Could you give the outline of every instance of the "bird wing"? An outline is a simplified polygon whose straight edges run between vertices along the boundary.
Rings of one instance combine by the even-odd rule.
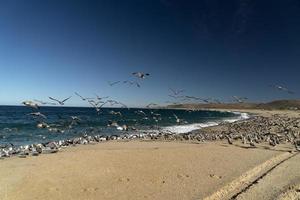
[[[70,99],[72,96],[71,96],[67,98],[63,100],[61,101],[64,102]]]
[[[60,102],[60,101],[54,98],[50,97],[48,98],[54,101]]]

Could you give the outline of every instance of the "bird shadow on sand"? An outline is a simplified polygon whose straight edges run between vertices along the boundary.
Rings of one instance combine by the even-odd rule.
[[[236,147],[246,149],[260,149],[272,151],[281,152],[290,152],[294,149],[291,148],[287,149],[276,149],[266,146],[259,146],[253,147],[249,146],[245,146],[237,144],[232,144]]]

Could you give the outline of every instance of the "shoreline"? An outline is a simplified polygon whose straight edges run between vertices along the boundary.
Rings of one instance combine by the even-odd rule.
[[[30,156],[24,160],[15,156],[9,159],[0,160],[0,199],[62,199],[134,199],[230,199],[234,196],[243,199],[283,199],[292,196],[298,199],[299,193],[297,188],[300,183],[299,165],[300,155],[291,144],[284,142],[273,147],[265,142],[255,144],[255,147],[251,147],[248,142],[244,143],[240,140],[232,138],[233,144],[229,144],[226,138],[215,140],[199,138],[208,134],[220,133],[230,127],[243,127],[252,128],[246,124],[258,123],[254,120],[284,120],[288,122],[298,120],[299,113],[282,113],[282,111],[267,113],[255,110],[249,113],[255,116],[247,120],[231,123],[227,123],[194,131],[188,134],[164,135],[153,135],[145,140],[137,139],[116,140],[101,142],[89,142],[74,147],[63,148],[56,153],[47,154],[40,156]],[[275,182],[280,183],[280,187],[273,187]],[[264,188],[264,195],[260,188]],[[82,142],[88,138],[82,138]]]
[[[178,124],[170,126],[163,127],[159,130],[154,129],[145,131],[140,130],[130,134],[126,133],[120,134],[119,136],[102,134],[94,135],[85,135],[81,137],[69,138],[61,140],[53,141],[50,140],[43,143],[34,143],[18,146],[13,146],[9,148],[0,148],[0,160],[5,158],[9,158],[15,156],[19,156],[20,158],[24,158],[30,155],[33,156],[37,156],[45,152],[46,154],[51,153],[55,153],[62,148],[66,148],[70,145],[83,145],[87,144],[91,142],[102,142],[110,140],[133,140],[137,139],[139,140],[152,139],[152,137],[161,134],[185,134],[197,130],[208,127],[217,126],[223,123],[233,123],[235,122],[249,119],[248,115],[244,118],[241,116],[245,113],[237,112],[225,111],[239,116],[234,117],[230,117],[218,120],[213,120],[201,123],[183,124]],[[184,128],[183,132],[177,129]],[[192,128],[185,129],[190,126]],[[223,111],[215,111],[218,112],[225,112]],[[45,146],[44,144],[49,145]]]

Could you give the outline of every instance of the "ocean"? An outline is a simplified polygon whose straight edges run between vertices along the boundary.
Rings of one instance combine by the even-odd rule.
[[[17,146],[22,145],[67,139],[81,136],[85,134],[92,135],[120,135],[135,131],[153,131],[158,130],[171,131],[175,133],[182,133],[187,132],[207,126],[215,125],[224,121],[232,122],[247,117],[240,113],[212,111],[190,111],[170,109],[165,109],[115,108],[102,108],[101,113],[97,113],[94,108],[82,107],[42,107],[38,110],[48,118],[41,119],[28,114],[36,111],[24,106],[0,106],[0,144],[4,144],[11,143]],[[114,126],[108,126],[108,121],[113,122],[117,122],[120,127],[125,124],[129,127],[129,131],[120,130]],[[47,128],[37,128],[37,123],[44,122],[48,124],[51,129]],[[80,119],[73,120],[70,116],[76,116]],[[176,123],[176,116],[180,119],[180,123]],[[121,112],[121,114],[112,114],[112,112]],[[133,127],[137,130],[131,130]]]

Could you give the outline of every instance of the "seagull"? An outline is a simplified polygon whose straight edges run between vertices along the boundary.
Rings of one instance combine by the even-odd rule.
[[[50,99],[57,102],[61,105],[65,105],[63,104],[73,96],[71,96],[61,101],[51,97],[48,98]]]
[[[136,81],[130,81],[127,80],[123,81],[124,84],[129,83],[127,84],[133,85],[134,84],[138,87],[140,88],[140,84]]]
[[[173,115],[176,119],[176,122],[179,123],[180,123],[181,120],[179,119],[177,115],[173,114]]]
[[[99,109],[102,108],[107,102],[107,101],[103,103],[101,102],[102,103],[99,107],[99,104],[100,102],[93,103],[96,101],[91,100],[87,101],[91,104],[89,105],[92,105],[95,109],[98,114],[99,114],[101,110]]]
[[[81,119],[77,116],[70,116],[73,121],[80,121]]]
[[[34,99],[34,101],[35,101],[41,104],[45,105],[49,104],[50,105],[56,105],[56,103],[48,102],[46,102],[39,100]]]
[[[184,97],[188,99],[201,100],[201,98],[192,96],[186,96]]]
[[[108,81],[108,84],[111,86],[115,85],[121,82],[119,81],[112,82]]]
[[[135,113],[139,115],[141,114],[145,116],[147,116],[145,112],[141,110],[135,111]]]
[[[99,95],[95,94],[96,95],[96,99],[99,100],[105,99],[109,98],[109,96],[101,97]]]
[[[146,108],[150,108],[152,106],[158,106],[158,104],[154,103],[149,103],[146,107]]]
[[[47,117],[43,114],[39,112],[32,112],[34,113],[30,113],[26,115],[31,115],[37,117],[41,117],[45,119],[47,119]]]
[[[289,90],[288,88],[278,85],[270,85],[270,87],[274,87],[274,88],[279,90],[288,92],[290,94],[294,94],[294,92]]]
[[[113,115],[117,115],[122,116],[122,114],[119,110],[119,112],[116,112],[112,110],[113,111],[108,112]]]
[[[244,103],[244,100],[247,100],[249,98],[243,97],[232,96],[234,100],[238,102],[239,103]]]
[[[101,101],[89,100],[88,101],[89,103],[94,106],[97,106],[102,103],[102,104],[106,102]]]
[[[133,72],[132,75],[133,75],[141,79],[147,78],[145,77],[151,75],[149,73],[137,72]]]
[[[181,90],[169,88],[169,89],[175,96],[179,95],[179,94],[184,92],[186,90],[181,89]]]
[[[178,96],[172,95],[168,95],[168,96],[173,98],[176,99],[180,98],[184,98],[186,96]]]
[[[75,95],[79,96],[83,101],[85,101],[89,99],[94,99],[92,98],[87,98],[83,97],[79,94],[76,92],[75,91]]]
[[[33,102],[34,101],[24,101],[22,102],[25,106],[30,107],[35,109],[39,109],[39,108],[38,104]]]

